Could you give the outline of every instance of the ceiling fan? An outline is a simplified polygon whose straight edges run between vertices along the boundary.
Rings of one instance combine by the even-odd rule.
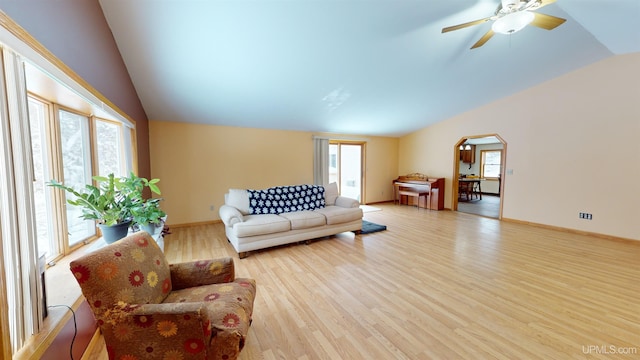
[[[483,45],[496,33],[507,34],[511,34],[519,31],[529,24],[548,30],[552,30],[566,21],[565,19],[545,14],[534,12],[535,10],[555,2],[557,0],[502,0],[493,16],[453,26],[443,28],[442,33],[448,32],[484,23],[488,21],[494,21],[490,30],[471,47],[472,50]]]

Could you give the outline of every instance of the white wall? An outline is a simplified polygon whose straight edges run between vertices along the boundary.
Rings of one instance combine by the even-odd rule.
[[[400,139],[399,174],[418,171],[447,178],[445,206],[451,207],[451,178],[458,163],[455,157],[454,146],[460,139],[468,136],[497,133],[506,141],[505,165],[514,172],[504,177],[503,217],[524,221],[640,240],[640,224],[637,210],[640,199],[640,193],[633,190],[640,175],[640,54],[636,53],[609,58],[493,103],[423,129]],[[578,212],[593,213],[593,220],[578,219]]]

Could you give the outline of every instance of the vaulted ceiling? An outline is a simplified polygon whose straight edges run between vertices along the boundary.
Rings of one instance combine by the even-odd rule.
[[[442,34],[441,28],[492,16],[501,0],[259,0],[209,1],[183,0],[99,0],[140,99],[150,120],[188,122],[247,127],[388,136],[400,136],[470,110],[611,56],[640,51],[640,30],[636,24],[640,14],[640,0],[559,0],[537,11],[568,20],[551,32],[531,25],[512,35],[495,34],[483,47],[471,50],[471,46],[491,28],[490,22]]]

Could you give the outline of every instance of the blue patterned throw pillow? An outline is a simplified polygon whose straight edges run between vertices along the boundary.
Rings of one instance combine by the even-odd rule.
[[[274,187],[262,190],[247,190],[249,198],[249,214],[277,214],[289,212],[308,210],[312,210],[325,207],[324,187],[317,185],[296,185],[292,186],[282,186]]]

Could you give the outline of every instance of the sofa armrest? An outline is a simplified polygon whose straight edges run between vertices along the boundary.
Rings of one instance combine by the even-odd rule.
[[[223,222],[227,227],[231,227],[236,223],[240,223],[244,221],[244,218],[241,212],[236,208],[225,204],[220,207],[219,212],[220,217]]]
[[[212,260],[203,260],[172,264],[169,265],[173,289],[181,289],[198,286],[220,283],[232,282],[235,278],[234,265],[233,258],[228,257]]]
[[[338,196],[335,201],[335,205],[338,206],[346,208],[355,208],[360,206],[360,202],[355,199],[350,198],[342,196]]]

